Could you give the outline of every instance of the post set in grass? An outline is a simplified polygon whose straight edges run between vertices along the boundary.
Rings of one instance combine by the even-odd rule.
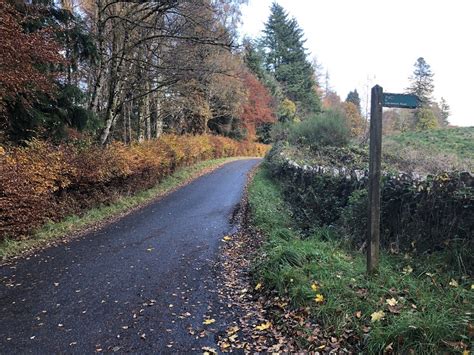
[[[371,89],[371,106],[370,129],[369,162],[369,182],[368,186],[369,208],[367,251],[367,273],[371,275],[377,272],[380,259],[380,225],[381,203],[381,194],[380,190],[381,170],[382,132],[382,125],[383,107],[402,108],[414,109],[420,106],[420,100],[416,95],[408,94],[402,94],[384,93],[382,86],[376,85]]]

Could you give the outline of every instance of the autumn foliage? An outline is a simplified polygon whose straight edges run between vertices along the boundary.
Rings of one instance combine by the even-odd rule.
[[[247,92],[247,101],[243,107],[242,120],[244,125],[247,130],[249,139],[255,139],[256,135],[256,127],[264,123],[271,123],[277,121],[272,106],[272,98],[265,87],[254,75],[249,72],[245,72],[242,76]]]
[[[30,33],[24,31],[21,23],[27,19],[5,0],[0,0],[0,112],[0,116],[4,113],[7,102],[21,97],[28,105],[38,93],[50,93],[53,89],[53,71],[43,69],[50,65],[55,65],[63,62],[59,49],[54,37],[54,33],[49,29],[40,30]]]
[[[99,147],[95,145],[84,146],[71,144],[59,146],[36,140],[31,141],[28,146],[15,148],[5,151],[0,147],[0,225],[0,239],[7,237],[19,238],[26,235],[49,220],[57,221],[64,216],[77,213],[98,205],[114,201],[118,196],[126,195],[149,188],[178,168],[208,159],[235,156],[263,156],[267,150],[267,146],[260,144],[236,141],[225,137],[205,135],[199,136],[186,136],[166,135],[158,140],[127,146],[121,143],[114,143],[106,147]]]

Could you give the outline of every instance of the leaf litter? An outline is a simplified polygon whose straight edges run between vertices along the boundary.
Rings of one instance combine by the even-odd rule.
[[[226,330],[217,333],[217,344],[221,352],[243,351],[248,352],[289,352],[310,351],[316,353],[354,353],[354,345],[360,341],[353,330],[346,330],[337,338],[332,329],[325,329],[314,319],[310,315],[309,309],[305,308],[295,309],[289,306],[290,300],[278,296],[270,290],[265,290],[262,283],[255,284],[250,275],[251,263],[263,241],[265,237],[250,226],[247,220],[247,202],[245,197],[236,219],[240,227],[238,231],[222,244],[219,260],[216,266],[220,286],[218,292],[221,302],[227,306],[226,313],[226,319],[230,315],[233,320],[232,324],[228,324]],[[315,302],[324,302],[324,296],[320,294],[315,294]],[[211,348],[202,348],[206,354],[213,354],[218,350]],[[319,291],[320,285],[315,281],[311,287],[313,291]]]

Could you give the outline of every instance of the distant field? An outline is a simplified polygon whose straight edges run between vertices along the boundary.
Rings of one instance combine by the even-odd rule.
[[[460,127],[458,128],[452,128],[418,132],[408,132],[397,135],[388,136],[384,137],[384,144],[385,158],[397,165],[403,170],[419,170],[420,172],[433,173],[445,170],[468,170],[472,171],[474,168],[474,127]]]
[[[401,134],[387,137],[387,140],[391,140],[403,146],[411,146],[437,150],[443,152],[456,154],[459,158],[466,158],[474,155],[474,127],[460,127],[458,128],[452,128],[418,132],[408,132]]]

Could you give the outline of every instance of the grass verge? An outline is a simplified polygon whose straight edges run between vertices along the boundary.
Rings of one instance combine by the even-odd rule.
[[[0,242],[0,261],[5,261],[12,258],[48,245],[65,237],[91,228],[121,216],[129,212],[150,202],[155,199],[168,193],[194,179],[228,162],[243,158],[222,158],[201,162],[191,166],[181,168],[171,175],[163,179],[159,184],[152,188],[131,196],[120,197],[115,203],[108,205],[103,205],[88,211],[81,215],[72,215],[59,222],[54,222],[48,223],[34,233],[31,237],[19,240],[11,239],[5,239]]]
[[[267,238],[260,255],[254,262],[254,277],[272,296],[287,298],[293,308],[308,307],[310,316],[339,336],[346,330],[352,330],[357,334],[361,351],[372,353],[392,352],[409,353],[461,353],[472,344],[473,329],[472,307],[474,296],[472,278],[454,273],[444,254],[434,254],[415,259],[408,255],[398,256],[383,254],[379,275],[369,279],[365,274],[365,256],[361,253],[346,249],[332,228],[320,228],[307,237],[300,234],[285,203],[281,188],[261,166],[249,188],[249,203],[252,224],[262,231]],[[311,329],[305,329],[302,325],[300,344],[307,349],[311,347],[304,334],[311,334]]]

